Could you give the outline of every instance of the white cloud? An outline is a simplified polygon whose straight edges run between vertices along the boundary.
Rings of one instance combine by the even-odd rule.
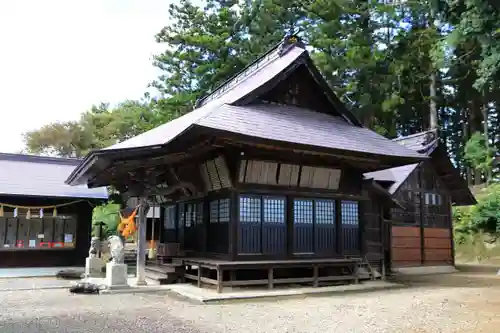
[[[45,123],[75,119],[93,104],[103,101],[115,103],[128,98],[132,99],[141,97],[148,83],[158,75],[157,71],[151,64],[152,54],[159,52],[162,47],[154,42],[154,36],[168,21],[168,1],[162,0],[17,0],[13,1],[0,1],[0,111],[2,126],[0,133],[0,152],[15,152],[23,148],[22,133],[39,127]]]

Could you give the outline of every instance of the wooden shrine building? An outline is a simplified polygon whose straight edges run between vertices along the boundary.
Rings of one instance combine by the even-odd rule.
[[[367,172],[421,162],[426,156],[385,138],[366,128],[344,106],[327,85],[298,37],[293,36],[285,39],[239,73],[199,100],[192,112],[140,135],[105,149],[91,152],[68,178],[67,183],[73,185],[87,184],[90,188],[111,185],[129,196],[152,197],[164,203],[162,243],[178,245],[178,250],[168,254],[187,268],[183,277],[203,283],[215,283],[219,288],[238,285],[310,282],[315,285],[321,282],[356,278],[356,267],[363,262],[380,268],[389,245],[383,238],[382,208],[397,206],[388,191],[374,181],[365,181],[363,175]],[[189,269],[194,266],[200,267],[197,272]]]
[[[0,267],[37,267],[84,266],[90,243],[91,223],[93,206],[106,201],[108,196],[106,188],[89,189],[85,186],[70,187],[63,182],[80,161],[75,159],[58,158],[16,154],[0,154]]]
[[[436,131],[432,130],[394,139],[393,141],[427,156],[428,160],[414,164],[382,170],[365,174],[366,178],[373,179],[388,191],[403,207],[397,207],[392,209],[390,218],[392,222],[391,251],[390,255],[392,268],[398,268],[412,266],[425,266],[454,265],[454,250],[452,220],[452,206],[462,206],[475,205],[476,201],[467,184],[450,160],[445,147],[441,144]]]

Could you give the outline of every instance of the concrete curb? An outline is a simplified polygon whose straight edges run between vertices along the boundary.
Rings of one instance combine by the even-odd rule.
[[[309,297],[342,296],[359,293],[359,294],[386,290],[408,288],[406,285],[399,283],[388,283],[381,285],[354,285],[361,287],[344,289],[341,285],[337,291],[334,287],[325,287],[326,289],[319,288],[315,289],[309,288],[305,290],[297,289],[285,289],[278,291],[269,292],[265,289],[258,293],[244,294],[239,295],[235,292],[218,294],[206,295],[191,291],[187,289],[168,288],[168,293],[172,296],[184,300],[193,301],[200,304],[211,304],[244,301],[271,301],[279,299],[288,299]]]
[[[344,296],[358,294],[368,293],[380,291],[385,290],[391,290],[402,289],[407,288],[407,286],[400,284],[394,286],[374,287],[369,289],[329,291],[308,292],[291,294],[285,295],[268,295],[246,296],[239,296],[228,298],[221,297],[207,298],[200,300],[196,300],[204,304],[210,304],[225,303],[243,301],[270,301],[278,299],[288,299],[310,297],[340,296]]]
[[[170,291],[170,289],[163,287],[136,287],[132,286],[128,288],[116,289],[104,289],[100,291],[100,294],[106,295],[119,294],[126,294],[145,293],[153,293],[164,292],[166,293]]]

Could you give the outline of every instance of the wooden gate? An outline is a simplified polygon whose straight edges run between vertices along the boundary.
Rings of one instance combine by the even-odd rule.
[[[452,241],[450,229],[442,228],[392,226],[392,266],[395,268],[402,267],[426,265],[430,266],[443,265],[453,265],[453,260]]]

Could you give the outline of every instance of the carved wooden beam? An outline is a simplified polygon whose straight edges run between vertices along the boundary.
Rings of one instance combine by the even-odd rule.
[[[284,151],[308,155],[320,156],[327,157],[325,156],[333,157],[340,160],[352,161],[365,163],[368,165],[376,165],[381,164],[379,160],[375,158],[371,158],[354,156],[343,155],[332,153],[319,152],[315,151],[293,148],[283,147],[260,143],[257,143],[246,140],[238,139],[236,140],[231,138],[219,137],[216,142],[221,142],[225,145],[248,146],[264,149],[278,151]]]
[[[135,189],[131,187],[128,191],[121,195],[128,196],[145,196],[149,197],[154,196],[162,196],[167,197],[171,196],[180,190],[186,190],[186,197],[191,197],[194,195],[201,195],[193,184],[189,182],[181,182],[177,184],[172,186],[168,186],[167,188],[144,188],[140,190]]]
[[[185,158],[200,154],[201,153],[207,152],[215,148],[213,144],[215,139],[210,138],[203,141],[194,145],[183,151],[179,152],[174,152],[170,153],[160,156],[145,158],[135,159],[119,160],[115,161],[112,165],[118,169],[125,170],[133,169],[139,167],[146,168],[160,166],[175,163],[180,161]]]
[[[180,184],[182,183],[179,177],[175,171],[172,167],[169,167],[168,169],[173,178],[175,179],[178,184]],[[189,193],[187,191],[186,187],[182,187],[182,190],[185,195],[189,195]],[[193,193],[195,193],[196,189],[195,191],[190,191]]]

